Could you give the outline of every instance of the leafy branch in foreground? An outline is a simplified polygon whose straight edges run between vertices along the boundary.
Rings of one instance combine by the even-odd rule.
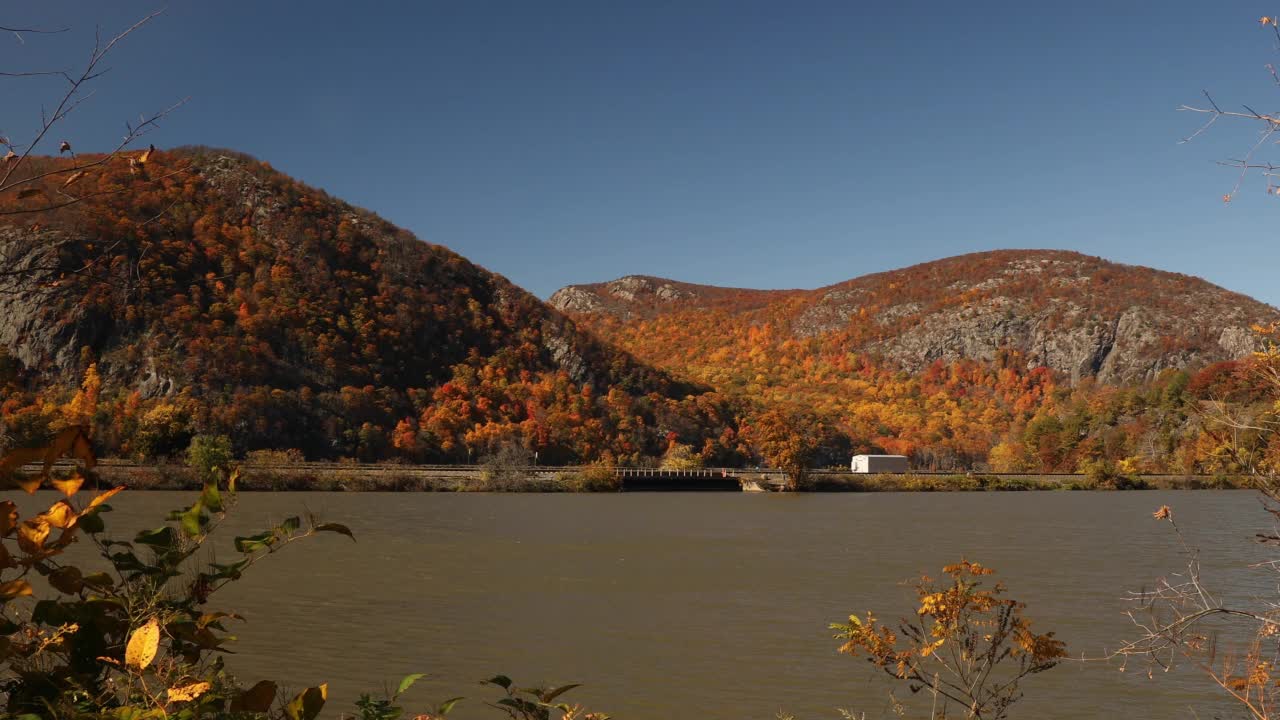
[[[1007,717],[1010,706],[1022,696],[1019,686],[1023,678],[1055,667],[1065,655],[1065,645],[1051,633],[1035,634],[1023,614],[1024,604],[1003,596],[1007,590],[1001,582],[985,590],[980,579],[994,572],[976,562],[963,561],[943,568],[948,579],[939,583],[926,576],[915,583],[919,604],[915,617],[902,619],[895,630],[879,622],[869,611],[864,618],[851,614],[847,623],[832,624],[836,639],[845,640],[838,652],[864,657],[894,678],[906,682],[913,693],[928,689],[934,699],[933,717],[947,717],[948,707],[959,707],[967,719],[994,720]]]

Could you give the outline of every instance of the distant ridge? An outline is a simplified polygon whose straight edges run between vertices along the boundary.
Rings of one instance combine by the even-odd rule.
[[[1003,351],[1018,351],[1028,367],[1047,366],[1073,383],[1089,377],[1105,383],[1146,382],[1168,368],[1193,368],[1246,355],[1257,347],[1250,325],[1280,319],[1278,309],[1191,276],[1112,262],[1074,252],[1054,250],[999,250],[958,256],[856,278],[819,289],[774,291],[719,288],[644,276],[629,276],[605,283],[567,286],[553,294],[549,303],[644,359],[681,374],[689,371],[683,361],[694,347],[706,348],[733,341],[743,328],[768,323],[783,336],[812,343],[813,353],[852,352],[872,355],[909,371],[919,371],[938,360],[992,360]],[[645,333],[661,335],[663,341],[648,345],[630,340],[642,325]],[[663,333],[665,328],[688,328],[688,332]]]

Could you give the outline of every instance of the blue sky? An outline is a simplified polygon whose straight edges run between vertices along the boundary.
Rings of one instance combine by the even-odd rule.
[[[120,48],[94,96],[61,130],[80,149],[104,149],[119,135],[123,121],[190,95],[191,101],[150,138],[159,146],[200,143],[241,150],[452,249],[544,297],[563,284],[602,281],[633,272],[743,287],[817,287],[868,273],[967,252],[1010,247],[1062,248],[1194,275],[1280,305],[1280,246],[1274,233],[1280,206],[1255,176],[1229,206],[1220,200],[1237,178],[1214,161],[1243,154],[1258,138],[1251,123],[1224,121],[1191,144],[1178,144],[1203,118],[1174,110],[1209,88],[1220,105],[1272,110],[1279,94],[1264,66],[1280,59],[1274,37],[1256,23],[1269,8],[1258,3],[1206,2],[660,2],[311,2],[173,0],[162,16]],[[5,22],[72,26],[67,34],[0,39],[0,70],[69,66],[86,52],[96,23],[112,31],[161,6],[155,3],[46,0],[3,10]],[[7,80],[0,130],[21,137],[54,88],[32,80]]]

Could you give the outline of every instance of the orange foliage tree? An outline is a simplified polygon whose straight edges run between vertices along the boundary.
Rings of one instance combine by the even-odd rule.
[[[965,717],[992,720],[1007,717],[1009,707],[1021,697],[1020,682],[1028,676],[1053,668],[1065,655],[1065,645],[1051,633],[1037,634],[1030,629],[1030,622],[1023,616],[1024,604],[1006,597],[1002,582],[985,589],[981,579],[994,573],[979,563],[964,561],[943,568],[947,579],[941,583],[924,576],[915,585],[919,606],[913,618],[902,619],[895,630],[881,623],[869,612],[863,617],[850,615],[847,623],[832,624],[836,639],[844,640],[840,653],[862,656],[894,678],[906,682],[914,693],[926,689],[944,706],[935,708],[935,717],[948,717],[947,706],[959,706]]]

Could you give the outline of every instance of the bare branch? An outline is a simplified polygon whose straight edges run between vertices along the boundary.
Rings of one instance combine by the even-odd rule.
[[[35,34],[55,34],[65,32],[70,28],[63,28],[52,30],[36,28],[17,28],[4,26],[0,26],[0,32],[4,32],[11,33],[15,36],[19,43],[25,43],[22,33]]]
[[[100,76],[103,71],[99,66],[116,45],[137,30],[161,14],[164,10],[158,10],[148,15],[113,37],[104,44],[98,39],[82,72],[77,78],[73,79],[68,75],[70,84],[52,113],[42,117],[42,125],[33,140],[24,147],[17,157],[8,161],[0,177],[0,192],[10,189],[14,174],[40,145],[54,125],[64,118],[84,100],[79,94],[85,84]],[[131,128],[126,137],[126,144],[137,136]],[[123,145],[110,153],[119,152]]]

